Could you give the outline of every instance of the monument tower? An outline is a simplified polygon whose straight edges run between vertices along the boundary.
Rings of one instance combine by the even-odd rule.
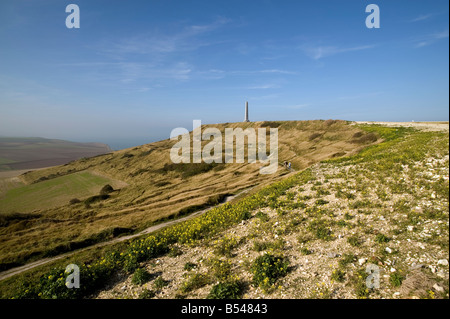
[[[248,102],[246,102],[245,105],[245,117],[244,122],[249,122],[248,113]]]

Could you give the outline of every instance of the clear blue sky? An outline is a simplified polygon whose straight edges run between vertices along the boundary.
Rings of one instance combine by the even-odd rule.
[[[449,120],[449,9],[447,0],[420,1],[338,0],[299,1],[227,0],[191,1],[151,0],[145,1],[51,0],[0,0],[0,136],[38,136],[83,141],[107,142],[114,148],[136,145],[168,137],[172,128],[181,127],[192,129],[192,120],[199,119],[204,123],[243,121],[245,100],[249,102],[250,120],[282,120],[331,119],[389,121]],[[381,29],[366,29],[366,4],[375,3],[380,7]],[[67,29],[65,7],[71,3],[79,5],[81,16],[80,29]]]

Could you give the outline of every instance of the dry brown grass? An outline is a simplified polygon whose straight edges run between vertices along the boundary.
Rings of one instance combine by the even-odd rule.
[[[434,283],[434,281],[429,276],[419,269],[415,269],[408,274],[405,280],[403,280],[400,290],[401,294],[405,297],[409,296],[414,295],[418,297],[423,297],[427,296],[427,291],[431,289]]]
[[[44,177],[69,174],[86,170],[94,171],[101,175],[123,182],[122,188],[111,194],[110,198],[94,203],[87,207],[82,203],[75,204],[63,203],[57,208],[34,212],[36,217],[23,220],[12,220],[8,227],[0,227],[0,263],[21,263],[50,254],[54,254],[93,242],[106,240],[114,235],[104,235],[116,226],[135,231],[142,230],[159,220],[176,216],[189,207],[207,205],[217,194],[235,194],[242,190],[273,181],[288,173],[280,164],[277,174],[267,175],[259,174],[260,164],[228,164],[213,168],[206,172],[183,178],[183,172],[176,170],[164,170],[164,165],[171,164],[169,151],[175,142],[170,140],[161,141],[90,158],[78,160],[64,165],[28,173],[20,176],[23,183],[33,183]],[[270,127],[279,127],[279,163],[290,161],[294,170],[301,170],[315,163],[333,157],[352,154],[375,141],[372,139],[354,144],[354,135],[361,130],[344,121],[326,120],[328,121],[299,121],[232,123],[202,126],[202,128],[215,127],[224,132],[225,128]],[[313,134],[319,134],[318,138],[310,139]]]

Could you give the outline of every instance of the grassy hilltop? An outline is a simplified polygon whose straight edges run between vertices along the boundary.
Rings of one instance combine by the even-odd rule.
[[[6,269],[28,261],[57,254],[108,239],[119,234],[140,231],[159,221],[180,216],[217,203],[227,194],[236,194],[240,191],[275,180],[288,172],[280,166],[277,173],[269,176],[259,174],[260,164],[173,164],[170,159],[170,150],[175,141],[164,140],[158,142],[94,157],[82,159],[60,166],[26,173],[20,176],[21,184],[10,189],[0,186],[0,221],[1,225],[0,268]],[[279,132],[279,161],[291,161],[294,169],[300,170],[323,159],[354,153],[361,148],[377,141],[377,137],[343,121],[320,121],[232,123],[213,125],[223,132],[226,127],[267,127],[277,127]],[[111,184],[114,190],[103,198],[97,196],[103,184]]]
[[[203,215],[131,241],[80,253],[26,273],[0,281],[2,297],[43,298],[70,298],[74,297],[107,298],[257,298],[393,298],[397,297],[430,298],[448,298],[448,132],[425,132],[407,128],[389,128],[373,125],[355,125],[342,121],[236,123],[219,125],[214,127],[278,126],[279,132],[279,161],[291,161],[298,172],[290,173],[282,169],[275,175],[258,175],[259,166],[254,164],[210,165],[185,164],[183,169],[170,165],[168,152],[173,142],[168,140],[76,162],[49,170],[29,173],[22,177],[28,185],[83,172],[93,172],[124,183],[121,189],[108,194],[107,198],[93,202],[88,199],[99,195],[81,198],[79,203],[28,213],[3,214],[1,234],[3,263],[20,263],[36,256],[50,255],[80,246],[84,239],[86,244],[107,239],[118,234],[110,228],[133,231],[143,228],[158,220],[218,202],[218,195],[236,193],[240,190],[255,186],[248,194],[209,211]],[[81,289],[69,290],[64,286],[64,268],[71,261],[80,265],[82,278],[87,282]],[[380,271],[380,289],[368,289],[365,284],[367,264],[376,265]]]

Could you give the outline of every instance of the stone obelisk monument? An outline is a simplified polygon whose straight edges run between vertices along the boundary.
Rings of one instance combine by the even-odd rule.
[[[248,102],[246,102],[245,105],[245,117],[244,122],[249,122],[248,113]]]

